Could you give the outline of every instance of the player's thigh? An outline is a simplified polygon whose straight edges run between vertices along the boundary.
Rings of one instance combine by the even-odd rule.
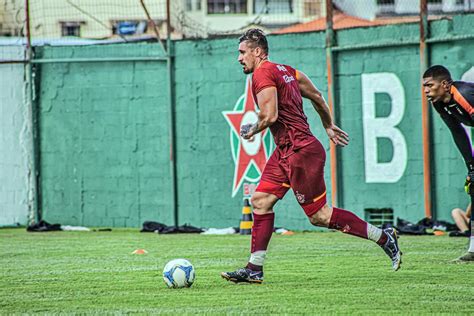
[[[470,219],[467,215],[467,213],[463,211],[462,212],[461,210],[460,215],[466,223],[469,223]]]
[[[291,186],[298,202],[304,210],[307,216],[312,216],[326,204],[326,188],[324,178],[324,169],[326,157],[324,148],[319,141],[317,141],[299,150],[289,158],[290,166],[290,175],[289,175]]]
[[[464,220],[462,221],[467,221],[469,220],[466,214],[462,209],[458,208],[454,208],[451,212],[453,219]]]
[[[259,184],[256,189],[256,193],[262,193],[271,194],[275,196],[279,199],[283,198],[286,193],[290,187],[290,182],[287,173],[281,164],[280,155],[276,149],[268,161],[261,176]]]

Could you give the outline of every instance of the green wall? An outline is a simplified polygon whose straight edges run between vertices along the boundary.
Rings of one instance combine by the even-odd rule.
[[[398,216],[412,220],[417,220],[423,217],[424,212],[423,203],[423,180],[421,120],[420,91],[417,83],[419,76],[419,69],[417,65],[419,58],[416,46],[397,48],[397,50],[386,48],[341,53],[338,58],[347,61],[339,63],[338,74],[338,95],[340,107],[340,119],[341,125],[351,136],[351,144],[346,148],[340,150],[341,172],[341,202],[344,207],[353,208],[361,216],[364,208],[379,207],[391,207],[396,211]],[[387,73],[396,74],[404,88],[401,98],[405,100],[404,113],[402,120],[396,127],[405,138],[407,155],[405,171],[399,180],[395,182],[385,182],[387,177],[383,175],[374,182],[369,182],[367,174],[374,171],[375,167],[365,164],[365,151],[374,152],[365,142],[363,133],[364,119],[363,99],[361,94],[362,88],[362,78],[361,73],[375,75],[379,78],[387,77]],[[393,107],[402,105],[393,104],[394,98],[385,93],[377,93],[375,97],[375,113],[377,118],[385,118],[393,111]],[[377,161],[381,163],[387,163],[394,159],[394,149],[393,140],[387,137],[377,137],[377,146],[375,150],[378,154]],[[377,125],[372,125],[367,128],[381,134],[381,127]]]
[[[42,64],[38,82],[39,90],[41,165],[41,183],[43,216],[47,221],[67,224],[93,226],[128,226],[139,227],[144,220],[156,220],[170,223],[172,219],[169,156],[169,112],[167,67],[165,62],[155,61],[151,62],[118,62],[60,63]],[[46,47],[38,51],[37,57],[48,58],[64,58],[125,57],[130,56],[143,57],[145,50],[152,54],[160,51],[158,45],[144,45],[76,47]]]
[[[405,45],[400,47],[392,46],[378,48],[340,51],[337,55],[337,93],[341,126],[351,134],[351,144],[340,151],[341,179],[341,192],[340,201],[344,207],[354,210],[360,216],[364,216],[364,208],[374,208],[389,207],[394,209],[396,216],[416,222],[424,216],[421,117],[421,98],[419,80],[420,73],[418,45]],[[417,37],[417,25],[402,25],[395,28],[393,26],[374,28],[368,32],[364,29],[343,31],[338,34],[339,45],[353,45],[368,38],[375,38],[381,43],[389,41],[393,32],[404,35],[398,40],[407,42]],[[389,129],[385,128],[385,122],[381,120],[381,126],[366,122],[367,115],[364,106],[363,89],[371,89],[382,80],[384,88],[375,94],[375,118],[386,118],[393,112],[395,107],[402,107],[404,111],[400,122]],[[406,149],[405,166],[396,166],[380,173],[375,166],[366,164],[365,155],[376,152],[378,163],[388,163],[395,158],[395,147]],[[364,138],[364,124],[379,137],[376,138],[376,149],[372,148]],[[395,140],[385,136],[382,130],[389,132],[398,129],[406,143],[394,145]],[[398,169],[404,171],[397,181],[389,180],[387,173]],[[370,82],[363,86],[363,76],[375,76],[375,82]],[[377,179],[370,181],[368,174],[379,173]],[[398,88],[393,95],[383,92],[393,88]]]
[[[38,69],[37,81],[40,113],[42,209],[45,220],[67,224],[94,226],[140,226],[143,221],[150,220],[173,224],[169,154],[169,108],[167,62],[148,62],[64,63],[42,64]],[[364,207],[393,207],[397,216],[414,221],[424,217],[423,194],[420,74],[416,24],[338,31],[336,44],[346,48],[335,53],[335,75],[338,122],[351,135],[351,145],[339,151],[340,182],[339,205],[363,216]],[[175,42],[176,148],[179,222],[205,227],[238,226],[242,204],[242,189],[232,198],[232,185],[235,169],[229,137],[230,127],[221,112],[232,110],[245,89],[245,77],[237,60],[237,38],[207,40],[188,40]],[[440,218],[449,219],[450,208],[464,204],[468,200],[461,192],[464,172],[461,160],[447,130],[434,115],[433,131],[435,191],[433,202]],[[280,63],[289,64],[309,75],[326,96],[327,89],[324,33],[307,33],[269,36],[271,59]],[[393,127],[388,124],[387,132],[401,136],[404,142],[395,144],[381,133],[376,140],[377,163],[390,163],[399,148],[406,148],[406,160],[393,169],[399,176],[387,175],[396,182],[377,182],[386,171],[376,174],[365,162],[365,156],[373,151],[365,139],[364,127],[369,130],[372,122],[381,122],[404,103],[402,115]],[[159,46],[155,44],[125,44],[108,46],[43,47],[37,50],[37,58],[107,57],[159,55]],[[432,63],[443,63],[458,77],[473,65],[473,39],[436,44],[430,47]],[[277,208],[276,225],[296,229],[312,229],[290,191]],[[474,18],[470,16],[431,23],[431,37],[458,35],[474,27]],[[305,102],[305,109],[314,133],[328,150],[328,142],[318,117],[310,105]],[[370,93],[370,80],[380,78],[384,88],[396,93]],[[395,41],[403,44],[384,47],[354,48],[349,46],[365,44],[384,44]],[[373,118],[367,113],[367,100],[373,95]],[[326,167],[326,182],[330,191],[329,160]]]

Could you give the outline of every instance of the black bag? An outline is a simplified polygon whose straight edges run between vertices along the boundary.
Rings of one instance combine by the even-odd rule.
[[[397,218],[397,223],[396,227],[397,231],[401,234],[414,235],[427,235],[426,229],[427,227],[422,225],[416,224],[414,224],[408,221],[404,220],[400,218]]]
[[[153,232],[161,234],[185,233],[200,233],[204,231],[203,229],[192,226],[187,224],[180,226],[168,226],[164,224],[156,222],[151,221],[147,221],[143,223],[143,227],[141,231],[142,232]]]
[[[179,226],[178,227],[174,226],[167,227],[167,228],[160,232],[160,234],[182,233],[200,233],[204,231],[203,229],[199,228],[186,224],[185,225]]]
[[[168,227],[167,225],[157,222],[149,221],[145,221],[143,224],[142,230],[139,232],[160,232],[164,230],[164,229]]]
[[[27,227],[27,231],[30,232],[37,232],[56,231],[61,231],[61,225],[59,224],[49,224],[48,222],[41,220],[40,222],[33,224]]]

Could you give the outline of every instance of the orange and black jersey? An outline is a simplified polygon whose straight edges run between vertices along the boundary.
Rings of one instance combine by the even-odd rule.
[[[452,96],[451,101],[447,103],[439,102],[432,103],[435,109],[449,128],[453,136],[454,140],[464,159],[467,165],[473,162],[473,155],[470,141],[462,124],[470,126],[474,126],[474,83],[470,82],[456,81],[452,84],[450,92]]]
[[[452,97],[451,101],[447,103],[439,102],[433,103],[434,108],[440,113],[442,118],[446,121],[445,118],[449,120],[454,120],[465,125],[474,126],[474,83],[470,82],[454,81],[451,87],[451,93]]]

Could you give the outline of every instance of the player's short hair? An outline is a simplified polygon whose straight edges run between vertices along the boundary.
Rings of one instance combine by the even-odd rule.
[[[442,81],[443,80],[452,81],[451,76],[451,75],[448,69],[441,65],[435,65],[430,67],[423,73],[423,78],[427,78],[431,77],[436,80]]]
[[[239,39],[239,43],[246,41],[250,44],[251,47],[255,48],[256,47],[260,47],[267,55],[269,50],[268,45],[268,43],[266,37],[264,33],[261,29],[255,28],[251,28],[253,29],[248,29]]]

